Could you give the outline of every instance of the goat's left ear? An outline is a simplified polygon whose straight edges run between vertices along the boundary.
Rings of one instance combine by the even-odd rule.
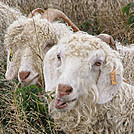
[[[99,96],[98,104],[103,104],[111,100],[113,100],[111,99],[115,96],[119,89],[121,85],[122,81],[122,75],[121,71],[120,70],[119,72],[120,68],[114,68],[114,66],[112,71],[109,71],[112,69],[109,69],[106,65],[101,71],[97,84]]]
[[[112,49],[117,50],[115,42],[112,36],[111,36],[107,34],[100,34],[95,37],[102,39],[101,40],[109,45]]]

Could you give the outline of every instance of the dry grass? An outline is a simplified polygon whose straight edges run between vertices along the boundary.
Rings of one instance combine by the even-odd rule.
[[[83,0],[32,0],[28,1],[24,0],[14,0],[16,1],[8,0],[0,0],[11,6],[19,8],[24,14],[28,15],[30,11],[31,11],[36,8],[40,7],[44,9],[46,9],[50,7],[56,8],[61,10],[80,28],[82,24],[86,22],[92,21],[91,24],[88,24],[85,31],[89,31],[89,33],[93,34],[106,33],[111,35],[115,38],[113,39],[120,41],[125,44],[127,43],[129,44],[134,42],[134,24],[130,25],[131,26],[126,26],[127,20],[128,19],[126,15],[123,15],[122,10],[122,8],[128,4],[129,2],[134,3],[134,1],[132,0]],[[80,30],[84,30],[83,28]]]
[[[109,2],[103,3],[99,5],[101,7],[97,7],[100,9],[97,14],[97,20],[99,23],[101,30],[102,28],[102,33],[107,33],[113,36],[115,40],[117,40],[125,44],[127,43],[129,44],[134,42],[134,22],[132,25],[128,26],[126,24],[128,19],[126,15],[123,15],[122,10],[122,8],[128,4],[128,2],[133,2],[131,1],[122,1],[120,0],[115,2],[110,0]]]
[[[57,8],[61,10],[78,26],[83,30],[91,34],[107,33],[112,35],[114,39],[126,44],[134,43],[134,23],[130,25],[126,25],[128,17],[122,13],[122,8],[129,3],[134,1],[132,0],[75,0],[19,0],[0,0],[1,1],[11,6],[19,8],[24,14],[28,15],[30,11],[36,8],[40,7],[46,9],[49,7]],[[26,88],[18,87],[18,83],[16,80],[10,81],[6,81],[4,76],[6,67],[6,61],[2,61],[0,56],[0,62],[3,64],[0,68],[0,126],[0,134],[38,134],[47,133],[51,134],[58,133],[62,133],[64,132],[59,132],[53,128],[54,120],[49,117],[48,112],[45,108],[48,106],[45,100],[49,95],[42,98],[41,94],[45,92],[38,87],[28,87]],[[25,95],[29,92],[30,99]],[[38,90],[38,92],[32,91],[34,88]],[[12,102],[14,102],[14,107],[12,107]],[[32,102],[35,105],[31,105]],[[38,107],[40,105],[41,109]],[[43,109],[43,111],[40,110]]]

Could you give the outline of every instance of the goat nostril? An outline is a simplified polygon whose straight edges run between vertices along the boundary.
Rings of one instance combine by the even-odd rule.
[[[23,82],[29,77],[30,73],[30,72],[21,71],[20,73],[19,71],[19,75],[21,82]]]
[[[67,93],[71,93],[73,91],[72,87],[71,89],[64,91]]]
[[[72,87],[67,85],[59,84],[58,87],[58,91],[60,95],[64,96],[65,95],[69,95],[73,90],[73,88]]]
[[[27,72],[26,77],[25,75],[25,79],[29,77],[30,73],[31,72]]]

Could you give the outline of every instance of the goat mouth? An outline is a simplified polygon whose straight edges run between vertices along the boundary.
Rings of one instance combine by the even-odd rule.
[[[39,74],[38,74],[29,81],[24,83],[24,86],[29,85],[37,78],[39,77]]]
[[[72,100],[68,101],[66,101],[56,98],[55,101],[55,107],[58,109],[63,109],[68,106],[68,104],[73,102],[76,101],[76,98]]]

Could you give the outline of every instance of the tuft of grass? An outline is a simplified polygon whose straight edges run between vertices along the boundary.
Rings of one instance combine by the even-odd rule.
[[[53,97],[51,95],[54,93],[45,93],[43,89],[34,85],[27,86],[23,87],[19,87],[19,84],[14,81],[10,82],[11,81],[4,81],[2,84],[6,86],[0,90],[0,131],[4,134],[12,133],[14,134],[18,133],[21,134],[25,133],[26,134],[54,134],[63,133],[54,129],[54,119],[49,115],[48,110],[48,105],[47,100],[49,99],[53,99]]]
[[[134,10],[130,12],[131,8],[134,9],[134,3],[128,3],[130,4],[126,4],[128,5],[122,8],[123,15],[126,14],[128,18],[127,26],[128,25],[130,25],[134,23]]]
[[[56,129],[55,128],[54,124],[54,120],[49,114],[48,104],[48,100],[53,99],[54,99],[53,95],[55,94],[50,92],[46,93],[43,88],[39,87],[35,85],[33,85],[21,87],[19,82],[15,79],[11,81],[7,81],[5,78],[4,74],[4,70],[3,69],[3,73],[0,73],[0,130],[1,134],[63,134],[63,132]],[[4,69],[6,69],[6,62],[5,60],[2,64]]]

